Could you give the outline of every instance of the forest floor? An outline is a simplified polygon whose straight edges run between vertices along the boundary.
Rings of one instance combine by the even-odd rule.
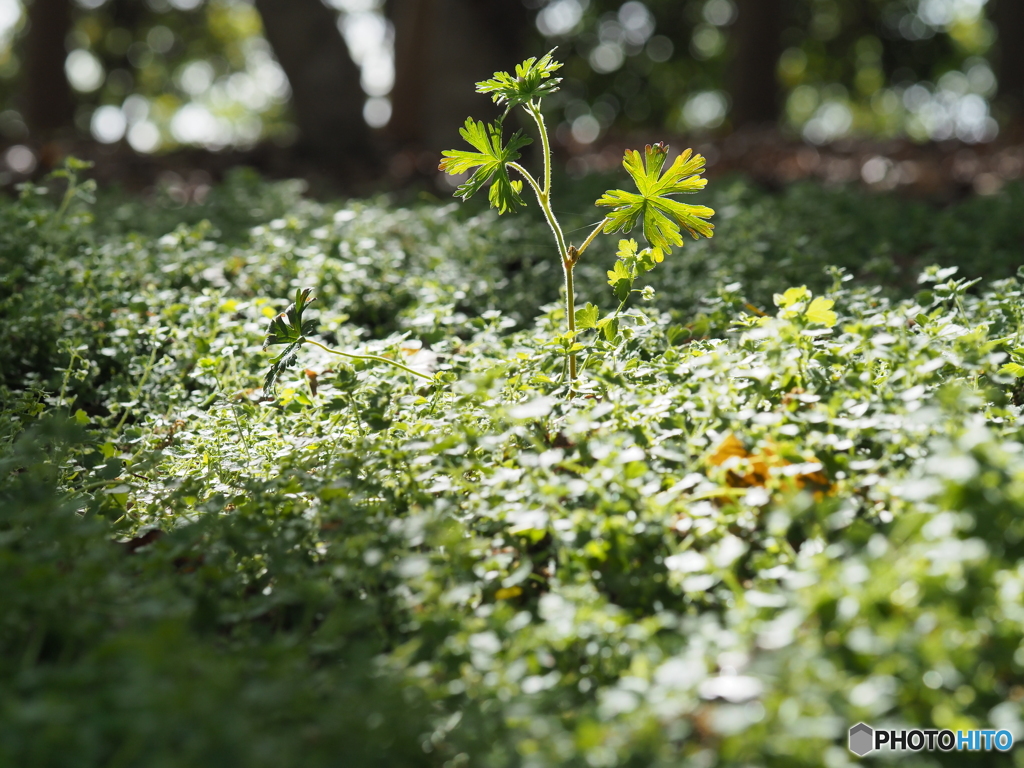
[[[1007,183],[942,203],[857,186],[797,180],[772,190],[724,172],[697,199],[715,208],[716,237],[677,249],[644,278],[652,289],[619,310],[607,278],[617,259],[615,237],[597,241],[577,267],[577,300],[594,322],[571,340],[582,366],[578,383],[567,382],[560,264],[536,210],[514,219],[435,198],[398,206],[392,197],[311,199],[297,182],[268,182],[250,171],[215,172],[185,195],[142,174],[147,196],[100,186],[99,196],[51,178],[0,201],[0,727],[0,765],[180,765],[541,768],[850,766],[846,729],[861,721],[884,727],[1000,730],[1024,738],[1024,453],[1022,442],[1024,185]],[[426,376],[300,344],[280,362],[277,382],[264,378],[280,347],[262,348],[271,322],[303,287],[313,288],[307,337],[343,351],[389,358]],[[563,221],[575,240],[595,218],[592,202],[607,180],[598,174],[555,179],[567,195]],[[916,752],[918,766],[1019,766],[1023,751]],[[825,151],[794,148],[797,166],[834,163]],[[902,175],[906,159],[894,150],[873,167]],[[877,153],[853,158],[844,174],[864,176]]]

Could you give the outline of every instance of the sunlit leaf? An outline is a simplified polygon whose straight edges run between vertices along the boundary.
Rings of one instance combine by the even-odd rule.
[[[788,288],[783,294],[773,294],[774,303],[781,309],[787,309],[799,303],[811,299],[812,293],[804,286]]]
[[[298,350],[304,342],[304,337],[314,332],[316,325],[314,321],[305,321],[302,316],[306,308],[315,299],[311,297],[312,288],[296,289],[294,301],[281,313],[272,318],[262,348],[284,344],[286,348],[273,359],[264,380],[263,389],[264,398],[271,397],[277,382],[283,372],[294,365],[297,359]]]
[[[540,58],[530,58],[515,67],[515,77],[506,71],[495,72],[492,78],[476,84],[477,93],[490,94],[496,104],[507,104],[508,108],[538,100],[556,91],[561,78],[552,77],[553,73],[562,67],[562,63],[552,59],[553,49]]]
[[[609,316],[598,321],[597,326],[598,330],[602,333],[605,339],[610,342],[613,341],[618,334],[618,318],[615,316]]]
[[[271,398],[277,383],[282,373],[296,364],[298,350],[302,345],[302,341],[295,341],[288,344],[282,352],[271,361],[270,367],[264,379],[263,388],[263,394],[264,398]]]
[[[1015,362],[1011,362],[1003,365],[998,372],[1002,374],[1009,374],[1017,378],[1021,378],[1024,377],[1024,366]]]
[[[705,220],[715,214],[710,207],[685,204],[673,199],[674,195],[695,193],[706,187],[706,180],[700,177],[706,160],[700,155],[693,155],[689,149],[679,155],[670,167],[662,173],[669,149],[668,144],[647,145],[643,158],[637,150],[627,150],[622,164],[636,183],[638,193],[615,190],[606,191],[594,204],[612,208],[603,232],[630,231],[641,222],[645,238],[664,254],[671,253],[672,248],[684,245],[680,230],[684,229],[695,239],[713,236],[713,225]]]
[[[578,308],[575,312],[575,322],[578,330],[596,328],[600,313],[598,307],[591,303],[587,303],[584,307]]]
[[[808,308],[806,314],[807,319],[811,322],[823,325],[827,327],[833,327],[837,321],[837,315],[832,309],[835,301],[818,297],[813,299]]]
[[[461,174],[476,169],[470,177],[455,190],[454,196],[467,200],[487,184],[491,184],[489,195],[490,204],[502,214],[516,211],[525,205],[520,195],[523,182],[510,180],[507,164],[520,158],[518,150],[533,141],[517,132],[510,137],[507,145],[503,145],[501,121],[491,124],[467,118],[465,126],[460,129],[460,135],[478,151],[452,150],[445,151],[439,169],[451,175]]]

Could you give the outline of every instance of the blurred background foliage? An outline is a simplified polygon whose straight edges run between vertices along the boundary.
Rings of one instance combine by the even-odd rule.
[[[431,171],[435,153],[450,142],[466,113],[481,106],[471,83],[521,58],[557,46],[566,63],[564,88],[555,101],[558,143],[573,150],[636,133],[716,137],[749,126],[778,125],[787,135],[818,145],[849,137],[905,137],[916,142],[954,140],[974,144],[991,141],[1015,121],[1024,102],[1024,48],[1000,42],[1024,38],[1024,7],[1016,0],[520,0],[513,2],[471,2],[467,0],[45,0],[0,0],[0,136],[5,140],[7,173],[29,173],[52,140],[90,140],[147,154],[188,147],[249,149],[263,142],[288,147],[335,168],[386,167],[398,178]]]

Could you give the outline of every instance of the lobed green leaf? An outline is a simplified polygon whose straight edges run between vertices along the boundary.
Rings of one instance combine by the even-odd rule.
[[[521,156],[518,150],[532,142],[530,138],[523,135],[518,131],[511,136],[507,144],[503,144],[503,126],[500,120],[492,124],[476,121],[469,117],[459,134],[478,151],[452,150],[445,151],[439,169],[451,175],[461,174],[476,169],[468,180],[458,186],[453,195],[466,201],[490,182],[491,186],[488,197],[491,205],[501,214],[515,212],[526,205],[521,197],[522,181],[511,181],[507,165]]]
[[[532,57],[516,66],[515,76],[503,71],[495,72],[492,78],[476,84],[477,93],[490,94],[496,104],[506,104],[508,109],[515,106],[537,101],[558,90],[561,78],[552,77],[553,73],[562,67],[562,63],[554,60],[552,56],[555,48],[540,58]]]
[[[669,168],[662,173],[669,150],[668,144],[660,143],[646,146],[643,157],[637,150],[626,150],[622,164],[637,185],[638,194],[621,190],[608,190],[596,201],[595,205],[612,208],[603,231],[609,234],[618,231],[629,232],[642,220],[644,236],[650,244],[664,253],[670,253],[672,248],[684,245],[680,230],[685,229],[694,239],[713,236],[714,225],[705,220],[714,215],[713,209],[703,206],[683,204],[670,196],[696,193],[706,186],[707,180],[700,177],[705,165],[704,158],[688,149],[678,156]]]
[[[588,329],[597,327],[600,314],[599,308],[592,303],[588,303],[583,307],[576,309],[575,314],[575,323],[578,330]]]

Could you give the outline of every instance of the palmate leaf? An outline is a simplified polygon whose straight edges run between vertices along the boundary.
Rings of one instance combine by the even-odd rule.
[[[634,277],[631,273],[629,268],[624,261],[618,260],[614,265],[612,270],[607,271],[608,283],[613,289],[617,297],[620,301],[624,301],[631,293]]]
[[[500,120],[493,125],[467,118],[465,126],[459,130],[463,138],[478,151],[451,150],[445,151],[438,169],[453,175],[476,169],[470,177],[455,190],[454,195],[464,200],[469,199],[490,181],[489,199],[491,206],[497,209],[500,214],[516,211],[525,205],[520,195],[523,182],[510,180],[507,164],[520,158],[518,150],[533,141],[517,132],[510,137],[507,145],[503,146],[502,125]]]
[[[621,190],[609,190],[594,204],[612,208],[603,231],[609,234],[618,231],[628,232],[641,221],[644,234],[650,244],[664,253],[670,253],[673,246],[683,246],[681,229],[685,229],[695,239],[713,236],[713,225],[704,220],[715,214],[713,210],[705,206],[683,204],[671,197],[675,195],[695,193],[705,188],[707,181],[699,176],[704,170],[705,159],[688,149],[677,157],[671,166],[662,174],[669,149],[668,144],[647,145],[643,158],[637,150],[626,150],[623,165],[636,184],[639,193],[632,193]]]
[[[505,103],[509,109],[518,105],[540,100],[545,96],[558,90],[561,78],[552,77],[552,73],[562,67],[562,63],[552,60],[554,48],[539,59],[533,57],[516,66],[514,78],[509,72],[495,72],[492,78],[475,84],[477,92],[491,95],[494,102],[499,105]]]

